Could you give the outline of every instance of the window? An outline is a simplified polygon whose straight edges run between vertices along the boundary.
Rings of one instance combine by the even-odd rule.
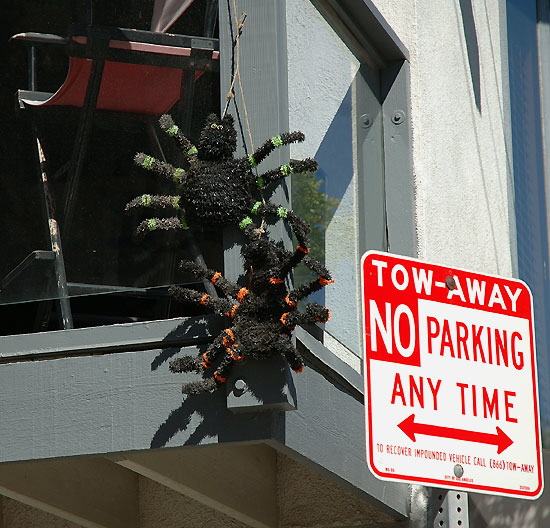
[[[124,207],[131,199],[143,193],[160,194],[170,192],[170,185],[133,164],[133,159],[138,150],[160,157],[159,145],[169,162],[179,166],[184,163],[170,139],[160,132],[155,117],[97,110],[89,121],[89,142],[84,139],[82,109],[65,106],[35,107],[14,112],[13,94],[19,89],[54,93],[63,83],[68,70],[67,47],[59,45],[36,46],[36,86],[28,87],[29,46],[16,42],[6,44],[12,34],[32,32],[66,35],[68,26],[92,21],[96,25],[108,25],[148,30],[153,12],[153,1],[134,1],[130,7],[116,2],[95,1],[90,3],[65,1],[37,6],[36,2],[21,0],[13,13],[4,5],[2,33],[2,55],[8,62],[3,74],[0,103],[3,135],[0,144],[2,160],[0,186],[6,204],[3,233],[3,258],[0,264],[0,312],[4,321],[1,332],[7,334],[165,318],[189,314],[191,309],[170,302],[166,289],[170,284],[187,282],[191,279],[178,271],[177,265],[182,256],[200,254],[210,267],[222,268],[223,264],[223,241],[215,229],[181,236],[158,232],[150,234],[141,242],[133,234],[140,221],[149,213],[124,215]],[[190,140],[195,141],[208,113],[219,112],[219,73],[208,71],[195,80],[191,109],[181,99],[169,110],[175,120],[187,129]],[[59,258],[53,255],[44,196],[37,160],[36,134],[39,138],[45,158],[42,168],[48,176],[48,192],[55,210],[50,211],[60,230],[66,289],[59,289]],[[174,33],[201,37],[213,29],[217,38],[216,18],[206,24],[208,2],[195,2],[170,30]],[[75,177],[76,156],[75,140],[87,146],[80,151],[83,162],[79,175]],[[65,296],[66,314],[59,318],[54,309]],[[67,312],[74,321],[67,326]],[[121,91],[120,99],[124,99],[125,86]]]
[[[361,323],[360,258],[367,249],[388,250],[388,227],[385,158],[389,155],[385,143],[383,104],[388,95],[387,86],[384,91],[387,64],[377,62],[353,39],[345,41],[337,31],[342,22],[324,2],[316,2],[320,10],[311,3],[289,0],[287,4],[288,69],[290,129],[301,129],[306,134],[306,143],[292,146],[292,157],[301,158],[312,155],[319,162],[319,169],[314,176],[295,175],[292,182],[292,207],[312,224],[312,256],[322,259],[333,275],[335,282],[311,298],[332,309],[332,318],[324,327],[323,344],[358,369],[362,351]],[[406,98],[401,98],[400,104],[405,111]]]

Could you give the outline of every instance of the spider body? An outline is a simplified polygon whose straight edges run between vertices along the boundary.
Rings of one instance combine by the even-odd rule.
[[[192,145],[169,116],[162,116],[159,122],[162,129],[176,140],[189,165],[188,169],[177,168],[167,163],[141,153],[136,155],[135,161],[139,166],[155,172],[177,184],[179,192],[177,196],[158,196],[144,195],[133,200],[126,206],[127,210],[138,208],[167,208],[171,203],[177,215],[171,218],[153,218],[143,221],[138,228],[139,234],[158,229],[176,229],[191,226],[223,226],[236,224],[248,234],[257,227],[250,215],[279,217],[288,221],[301,247],[307,252],[309,226],[289,209],[264,201],[261,195],[262,188],[295,172],[313,172],[318,168],[315,160],[309,158],[301,161],[291,161],[287,164],[258,175],[253,172],[260,163],[278,147],[305,140],[301,132],[285,133],[271,138],[251,154],[241,158],[235,158],[236,134],[232,116],[228,114],[221,120],[212,113],[207,119],[196,147]]]
[[[234,364],[246,359],[262,359],[282,355],[288,362],[292,369],[298,372],[303,369],[303,360],[292,343],[292,330],[299,324],[328,321],[330,313],[328,309],[316,303],[309,303],[303,312],[298,310],[298,303],[302,298],[332,282],[329,272],[319,262],[304,256],[300,249],[290,252],[278,247],[263,234],[252,239],[243,246],[242,252],[245,269],[249,269],[248,286],[244,288],[226,279],[218,272],[202,268],[191,261],[183,261],[181,267],[198,278],[212,281],[224,294],[224,298],[215,298],[191,289],[175,286],[170,290],[176,299],[209,307],[214,311],[229,318],[229,325],[214,340],[205,353],[195,357],[186,356],[172,361],[169,368],[174,372],[204,372],[203,381],[186,383],[182,391],[187,394],[212,390],[225,381]],[[317,274],[318,278],[289,291],[285,278],[301,260]]]

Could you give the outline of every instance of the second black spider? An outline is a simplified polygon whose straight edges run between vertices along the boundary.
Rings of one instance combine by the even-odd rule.
[[[212,390],[225,381],[234,365],[246,359],[262,359],[278,356],[284,357],[292,369],[298,372],[303,369],[303,360],[292,343],[292,331],[296,325],[301,324],[327,321],[330,313],[327,308],[313,302],[307,304],[303,312],[298,309],[299,300],[333,282],[327,269],[318,262],[303,255],[299,248],[292,252],[279,248],[265,236],[261,235],[245,244],[242,249],[245,268],[249,270],[248,287],[242,287],[225,279],[219,272],[202,268],[189,261],[182,261],[182,268],[191,273],[197,278],[210,280],[224,294],[224,298],[216,298],[192,289],[175,286],[170,291],[176,299],[205,306],[229,318],[229,324],[214,340],[205,352],[196,357],[186,356],[174,360],[169,364],[172,372],[195,372],[204,374],[204,380],[184,384],[183,392],[189,394]],[[301,260],[316,274],[318,278],[289,291],[285,279]]]

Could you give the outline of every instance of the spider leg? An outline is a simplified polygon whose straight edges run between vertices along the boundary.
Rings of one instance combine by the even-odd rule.
[[[302,372],[304,365],[303,359],[294,346],[290,343],[283,343],[281,352],[289,364],[292,369],[296,372]]]
[[[281,146],[304,141],[305,137],[303,133],[297,131],[295,132],[289,132],[273,137],[266,141],[251,154],[248,157],[249,166],[253,168],[259,164],[272,152],[277,148],[281,147]]]
[[[125,207],[125,211],[128,212],[133,209],[142,208],[169,209],[181,210],[179,203],[181,196],[159,195],[144,194],[137,197],[130,201]]]
[[[273,356],[277,353],[281,354],[286,360],[291,368],[296,372],[301,372],[304,367],[304,362],[302,357],[290,340],[290,334],[285,332],[279,335],[277,339],[271,345]]]
[[[193,371],[199,373],[204,370],[202,356],[197,357],[185,356],[184,357],[176,359],[170,362],[169,367],[170,371],[175,373],[184,372],[191,372]],[[212,378],[205,378],[204,380],[189,382],[182,385],[182,394],[197,394],[203,392],[211,391],[215,389],[217,385]]]
[[[189,229],[184,218],[174,217],[168,218],[149,218],[141,222],[138,226],[136,230],[138,237],[143,237],[149,232],[159,230],[164,230],[166,231],[184,229]]]
[[[294,173],[314,173],[318,168],[318,164],[313,158],[307,158],[303,160],[292,160],[287,164],[281,166],[275,169],[270,170],[258,176],[257,181],[259,187],[263,187],[273,182],[286,177]]]
[[[184,356],[170,361],[169,366],[169,370],[174,373],[190,372],[194,372],[199,373],[203,371],[203,367],[201,363],[201,357]]]
[[[305,254],[309,251],[309,242],[307,236],[310,230],[310,226],[292,211],[283,207],[268,203],[256,202],[251,210],[252,213],[264,216],[267,215],[272,215],[287,220],[289,223],[293,232],[298,240],[299,246]]]
[[[186,356],[170,361],[169,368],[171,372],[204,372],[211,368],[212,364],[222,352],[228,350],[228,345],[232,344],[233,335],[231,329],[225,329],[213,342],[204,353],[200,354],[196,357]],[[225,381],[228,371],[229,373],[227,356],[225,356],[217,370],[214,372],[213,377],[206,378],[201,381],[188,382],[181,387],[184,394],[195,394],[214,390],[217,386]],[[225,377],[219,373],[221,368]],[[234,361],[233,357],[229,363]]]
[[[288,275],[291,271],[297,267],[299,263],[303,260],[306,255],[306,250],[300,245],[295,249],[293,253],[289,254],[285,261],[283,263],[278,272],[278,278],[282,279]]]
[[[285,300],[289,306],[294,307],[297,305],[300,300],[330,284],[335,281],[326,277],[320,276],[316,279],[302,285],[296,288],[287,294]]]
[[[151,156],[141,153],[137,153],[134,159],[135,164],[147,170],[155,172],[167,180],[173,182],[180,184],[185,180],[186,173],[184,169],[180,168],[177,168],[166,162],[161,161]]]
[[[169,370],[174,373],[189,372],[195,372],[199,373],[207,370],[212,367],[212,363],[216,360],[220,353],[224,351],[226,347],[225,343],[226,341],[225,329],[224,332],[217,336],[214,340],[208,347],[204,353],[200,353],[196,356],[185,356],[172,360],[169,364]]]
[[[303,260],[303,263],[312,271],[318,275],[323,277],[330,281],[332,278],[330,273],[328,269],[322,264],[317,260],[313,259],[306,255]]]
[[[229,296],[236,297],[241,289],[240,286],[227,280],[221,273],[213,270],[203,268],[194,262],[187,260],[182,260],[180,263],[180,269],[191,273],[196,279],[207,279],[222,290],[223,293]]]
[[[229,300],[225,299],[216,298],[189,288],[185,288],[178,286],[171,286],[168,292],[177,300],[201,305],[210,308],[214,311],[222,315],[231,315],[235,307]]]
[[[290,329],[294,329],[297,325],[317,322],[326,323],[330,318],[330,310],[327,308],[316,303],[312,302],[307,304],[305,312],[291,311],[284,313],[281,317],[281,321],[283,325]]]
[[[214,379],[220,384],[225,383],[236,361],[243,358],[239,356],[239,359],[234,358],[231,354],[227,354],[222,360],[214,373]]]
[[[218,386],[218,384],[214,378],[209,377],[204,379],[200,381],[189,382],[182,385],[182,393],[187,395],[198,394],[206,392],[211,392],[215,390]]]
[[[185,136],[174,122],[171,116],[166,114],[159,117],[159,123],[162,130],[168,135],[176,140],[179,147],[186,158],[197,155],[197,149]]]

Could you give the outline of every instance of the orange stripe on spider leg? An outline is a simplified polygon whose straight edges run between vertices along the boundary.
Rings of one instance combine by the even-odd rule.
[[[230,329],[225,329],[224,331],[227,337],[224,336],[222,342],[224,346],[229,347],[235,341],[235,337],[233,331]]]
[[[272,284],[283,284],[285,280],[277,278],[273,277],[274,278],[270,278],[269,281]]]
[[[221,376],[218,372],[219,371],[215,371],[214,374],[215,379],[222,383],[225,383],[227,380],[227,378]]]
[[[292,326],[287,323],[287,319],[290,313],[291,312],[285,312],[280,318],[280,322],[285,326],[290,329],[292,329],[296,326]]]
[[[308,254],[310,251],[310,249],[302,247],[303,246],[299,245],[297,246],[297,250],[298,250],[304,253],[304,254]]]
[[[244,287],[240,289],[237,295],[237,300],[240,302],[247,296],[249,292],[247,288]]]
[[[235,352],[235,347],[239,346],[238,345],[234,345],[231,349],[231,347],[228,347],[226,350],[228,354],[234,361],[242,360],[244,356],[242,354],[240,355],[236,355]]]
[[[222,277],[222,274],[219,272],[215,272],[211,279],[210,279],[213,284],[215,284],[216,283],[218,279]]]
[[[234,304],[230,312],[225,312],[227,313],[223,314],[231,318],[234,318],[237,310],[239,306],[236,304]]]
[[[293,369],[295,372],[300,373],[304,370],[304,366],[302,365],[301,367],[297,369]]]
[[[211,296],[207,294],[204,294],[199,301],[201,305],[206,305],[209,297]]]
[[[204,360],[201,364],[205,369],[207,369],[211,367],[211,361],[209,360],[207,355],[206,352],[202,354],[202,356]]]
[[[334,279],[332,279],[330,280],[324,277],[320,276],[318,280],[319,284],[324,287],[335,282]]]
[[[287,294],[285,298],[285,302],[291,307],[295,307],[297,306],[297,302],[291,300],[290,298],[290,294],[291,293]]]

